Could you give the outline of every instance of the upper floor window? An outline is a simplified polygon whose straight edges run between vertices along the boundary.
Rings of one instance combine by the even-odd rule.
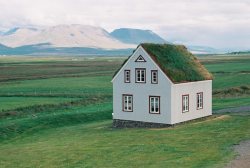
[[[122,99],[123,103],[123,111],[126,112],[132,112],[133,110],[133,95],[125,94],[123,94],[122,97],[123,101]]]
[[[135,79],[136,83],[146,83],[146,69],[144,68],[136,68],[135,71]]]
[[[202,109],[203,107],[203,92],[199,92],[201,93],[197,93],[197,109]]]
[[[130,70],[124,70],[124,82],[126,83],[130,83]]]
[[[156,70],[152,70],[151,73],[151,83],[153,84],[157,84],[158,82],[158,71]]]
[[[158,114],[160,114],[160,96],[149,96],[149,113]]]
[[[189,110],[189,95],[182,95],[182,112],[188,112]]]

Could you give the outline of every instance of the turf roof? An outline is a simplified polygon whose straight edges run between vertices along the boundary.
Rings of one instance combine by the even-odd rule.
[[[144,49],[158,65],[162,70],[170,79],[171,81],[175,83],[188,82],[206,80],[211,80],[212,76],[208,71],[199,61],[194,55],[190,53],[184,45],[162,44],[144,43],[140,45],[144,48]]]

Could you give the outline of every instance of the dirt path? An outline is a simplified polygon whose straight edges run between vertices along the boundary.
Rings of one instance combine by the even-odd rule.
[[[233,113],[246,112],[250,112],[250,106],[239,106],[241,107],[237,107],[224,109],[213,111],[214,114],[223,113],[227,112],[228,113]]]
[[[240,144],[235,146],[234,149],[238,154],[238,156],[228,164],[225,168],[250,168],[250,140],[242,142]]]
[[[238,154],[236,158],[229,162],[225,168],[250,168],[250,140],[246,141],[241,142],[239,145],[234,146],[234,151]],[[250,106],[239,106],[241,107],[237,107],[231,108],[223,109],[215,111],[213,111],[213,114],[228,113],[232,113],[246,115],[250,115]]]

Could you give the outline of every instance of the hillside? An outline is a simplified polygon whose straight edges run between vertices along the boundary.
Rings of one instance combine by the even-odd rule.
[[[90,26],[82,25],[58,25],[58,26],[38,28],[16,28],[12,29],[0,36],[0,43],[6,46],[11,47],[19,47],[23,46],[41,44],[46,43],[53,47],[82,47],[93,48],[114,49],[118,49],[133,48],[136,46],[129,44],[125,44],[114,38],[105,30],[99,27]]]
[[[152,31],[150,30],[133,29],[129,28],[119,28],[121,29],[117,29],[110,33],[113,37],[125,43],[132,44],[149,43],[166,43],[166,41],[158,35]]]

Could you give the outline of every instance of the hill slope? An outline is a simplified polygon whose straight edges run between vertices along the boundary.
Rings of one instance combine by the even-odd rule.
[[[133,29],[129,28],[119,28],[121,29],[117,29],[110,33],[113,37],[125,43],[132,44],[149,43],[166,43],[166,41],[158,35],[152,31],[150,30]]]
[[[50,44],[53,47],[82,47],[95,48],[116,49],[133,48],[136,46],[129,44],[125,44],[114,38],[105,30],[99,27],[90,26],[82,25],[58,25],[58,26],[39,28],[15,28],[9,31],[0,37],[0,43],[6,46],[11,47],[16,47],[46,43]]]

